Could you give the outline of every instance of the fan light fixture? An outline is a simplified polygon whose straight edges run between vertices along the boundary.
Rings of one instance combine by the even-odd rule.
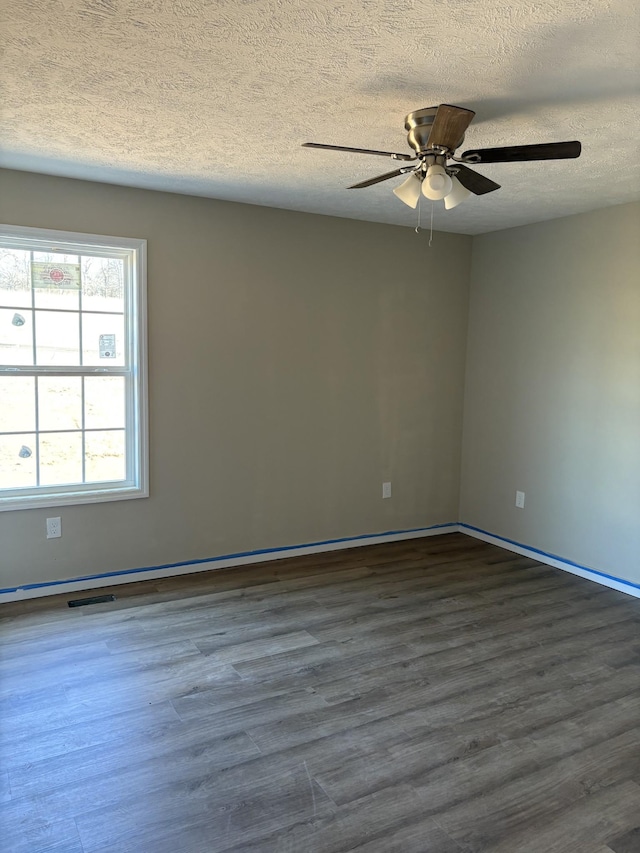
[[[464,187],[460,181],[455,177],[452,178],[452,191],[446,195],[444,199],[444,205],[447,210],[454,208],[462,202],[472,195],[471,191]]]
[[[466,132],[475,115],[474,110],[449,104],[440,104],[413,111],[406,116],[404,125],[411,153],[390,151],[311,142],[303,143],[303,147],[357,154],[380,156],[404,163],[418,161],[415,167],[402,166],[351,185],[348,189],[363,189],[412,172],[394,192],[399,199],[412,208],[417,208],[421,192],[427,198],[434,201],[444,199],[446,209],[454,208],[471,195],[482,196],[500,189],[500,185],[467,165],[572,159],[581,156],[581,145],[580,141],[571,141],[471,149],[456,154],[464,141]],[[453,160],[450,175],[446,169],[448,160]]]
[[[437,164],[429,166],[422,187],[422,192],[425,197],[431,200],[441,200],[451,192],[452,188],[452,182],[444,167]]]
[[[403,202],[411,208],[416,208],[420,197],[422,181],[420,173],[413,171],[405,181],[393,190],[393,193]]]
[[[405,181],[392,191],[403,203],[414,209],[417,207],[421,193],[431,200],[444,200],[445,208],[449,210],[454,208],[473,194],[455,176],[450,176],[442,166],[434,164],[427,171],[426,176],[419,170],[412,171]]]

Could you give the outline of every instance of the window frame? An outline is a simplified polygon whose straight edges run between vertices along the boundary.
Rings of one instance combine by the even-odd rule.
[[[125,456],[127,469],[125,480],[0,489],[0,511],[65,506],[149,497],[149,484],[147,362],[147,309],[146,240],[0,224],[0,247],[28,251],[55,251],[60,253],[92,256],[91,251],[95,249],[95,256],[121,258],[125,266],[124,297],[124,313],[126,354],[124,366],[82,365],[64,367],[44,365],[0,365],[0,376],[123,376],[125,380]]]

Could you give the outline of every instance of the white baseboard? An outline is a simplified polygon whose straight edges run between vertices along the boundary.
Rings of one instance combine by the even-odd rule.
[[[529,557],[545,564],[571,573],[632,596],[640,598],[640,586],[561,558],[539,550],[487,532],[461,522],[458,526],[460,532],[518,554]]]
[[[640,598],[640,586],[589,568],[462,523],[448,523],[428,527],[358,536],[273,549],[266,549],[199,560],[176,563],[33,584],[27,584],[14,588],[0,589],[0,603],[101,588],[145,580],[151,580],[211,570],[228,568],[294,557],[445,534],[459,532],[549,565],[635,597]]]
[[[273,549],[266,549],[218,557],[108,573],[20,586],[15,588],[0,589],[0,603],[106,587],[145,580],[150,580],[199,572],[233,567],[306,555],[438,535],[460,531],[458,523],[448,523],[409,530],[390,531],[379,534],[364,535]]]

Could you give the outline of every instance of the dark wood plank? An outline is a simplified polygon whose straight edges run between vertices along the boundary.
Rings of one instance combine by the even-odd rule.
[[[615,853],[638,853],[640,850],[640,824],[629,831],[626,831],[612,839],[608,841],[608,848]]]
[[[8,772],[0,772],[0,803],[6,802],[10,800],[12,795],[11,788],[9,781]]]
[[[2,832],[2,841],[3,849],[12,853],[85,853],[75,821],[71,819],[54,820],[42,820],[36,823],[25,825],[3,821],[0,825]]]
[[[609,841],[609,845],[626,843],[625,839],[636,845],[618,850],[608,847],[618,853],[638,853],[638,834],[624,831],[637,822],[640,805],[640,787],[631,782],[625,782],[594,791],[591,796],[582,798],[550,819],[546,815],[522,828],[519,832],[509,835],[495,846],[475,848],[479,850],[491,849],[492,853],[539,853],[543,850],[547,853],[579,853],[603,851],[605,841],[615,836],[617,840]],[[617,835],[621,828],[625,833],[621,836]]]
[[[637,846],[640,718],[640,601],[457,533],[439,536],[114,587],[117,602],[72,610],[63,595],[0,606],[3,641],[0,669],[0,835],[17,851],[200,853],[343,853],[419,853],[628,853]]]
[[[555,820],[579,801],[608,785],[609,780],[628,780],[633,767],[637,765],[640,755],[638,738],[640,730],[636,728],[567,755],[572,746],[567,746],[559,758],[547,758],[535,749],[528,754],[543,767],[533,769],[525,775],[504,780],[493,779],[471,796],[438,810],[437,821],[452,837],[472,850],[492,849],[507,842],[510,837],[534,839],[539,827],[546,821]],[[432,788],[434,774],[421,790],[426,794]]]
[[[461,847],[441,829],[433,819],[427,818],[404,826],[394,831],[385,834],[384,837],[372,840],[352,849],[354,853],[426,853],[461,853]]]

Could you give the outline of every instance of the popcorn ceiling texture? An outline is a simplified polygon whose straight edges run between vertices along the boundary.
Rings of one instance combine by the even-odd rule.
[[[513,0],[395,0],[122,0],[3,0],[4,56],[0,70],[2,166],[347,217],[415,226],[415,215],[390,192],[401,179],[361,190],[346,190],[346,185],[392,169],[395,164],[382,158],[301,149],[304,140],[408,152],[402,119],[414,109],[446,102],[474,108],[478,115],[468,132],[464,148],[580,139],[584,147],[581,159],[542,164],[497,164],[478,168],[504,187],[492,195],[472,199],[451,212],[436,204],[433,225],[442,230],[479,233],[634,200],[640,196],[637,140],[639,135],[640,7],[636,0]],[[430,203],[423,203],[423,220],[429,219]]]

